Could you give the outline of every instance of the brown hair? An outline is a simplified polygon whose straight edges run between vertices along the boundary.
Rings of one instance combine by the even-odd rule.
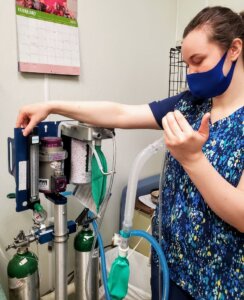
[[[236,38],[240,38],[243,43],[242,52],[244,62],[244,11],[238,14],[226,7],[216,6],[212,7],[206,7],[195,16],[190,22],[185,29],[183,35],[183,39],[193,30],[197,28],[201,28],[203,26],[209,26],[210,30],[209,39],[219,44],[220,47],[226,51],[230,48],[232,41]]]

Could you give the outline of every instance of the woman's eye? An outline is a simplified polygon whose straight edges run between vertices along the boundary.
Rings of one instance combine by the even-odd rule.
[[[196,59],[192,61],[192,64],[196,65],[200,65],[201,64],[203,60],[201,59]]]

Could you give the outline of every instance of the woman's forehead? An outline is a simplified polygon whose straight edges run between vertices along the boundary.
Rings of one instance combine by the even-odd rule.
[[[200,54],[204,55],[208,53],[209,53],[209,51],[213,50],[213,47],[216,48],[218,47],[217,44],[209,40],[209,31],[202,27],[202,28],[195,29],[192,31],[183,39],[182,44],[182,54],[184,59],[187,59],[193,55]]]

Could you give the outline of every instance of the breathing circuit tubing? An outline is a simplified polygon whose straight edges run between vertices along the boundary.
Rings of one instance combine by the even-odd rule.
[[[169,272],[165,256],[159,244],[153,236],[144,231],[140,230],[134,230],[130,231],[130,236],[136,236],[145,238],[152,246],[157,253],[159,258],[159,260],[163,274],[162,283],[163,289],[162,296],[162,300],[168,300],[169,290]]]
[[[169,273],[166,260],[163,252],[160,246],[157,242],[154,237],[153,237],[149,234],[141,230],[131,230],[130,232],[130,236],[137,236],[145,238],[153,247],[157,253],[158,254],[163,273],[163,281],[162,279],[163,293],[162,300],[166,300],[168,299],[169,289]],[[100,252],[101,257],[102,275],[104,287],[105,292],[106,300],[111,300],[107,284],[107,279],[106,262],[104,248],[101,236],[99,232],[98,231],[98,227],[96,221],[93,221],[92,223],[95,233],[96,234]]]
[[[161,172],[159,182],[159,198],[158,210],[159,208],[158,215],[158,241],[159,245],[162,245],[162,219],[163,211],[162,207],[163,203],[163,186],[165,182],[165,175],[166,169],[168,162],[168,157],[166,149],[164,159],[162,163]],[[162,288],[160,284],[162,275],[161,269],[161,265],[160,263],[158,270],[158,283],[159,287],[158,289],[159,294],[158,296],[160,300],[162,293]]]
[[[167,263],[163,252],[160,246],[161,245],[160,240],[160,234],[159,237],[159,244],[156,239],[149,234],[143,231],[139,230],[128,230],[127,233],[131,236],[137,236],[145,238],[153,247],[157,253],[159,258],[160,263],[163,274],[163,278],[161,278],[162,282],[163,289],[162,298],[164,300],[168,300],[169,288],[169,273]],[[104,249],[102,239],[99,230],[104,214],[109,199],[111,194],[110,192],[114,174],[112,172],[112,177],[110,181],[110,189],[108,189],[107,197],[105,197],[104,206],[105,209],[101,209],[102,212],[99,224],[97,224],[95,220],[92,222],[95,233],[95,237],[92,248],[94,249],[96,241],[97,240],[100,251],[102,268],[102,275],[104,287],[105,292],[106,300],[111,300],[107,284],[107,278],[106,263]],[[143,160],[147,160],[152,154],[156,152],[160,149],[159,145],[163,142],[161,138],[148,148],[151,153],[146,153],[146,156],[142,151],[141,158],[139,154],[137,165],[139,162],[139,168],[137,168],[137,173],[141,166]],[[163,164],[162,173],[160,179],[160,188],[159,186],[160,195],[162,192],[162,187],[164,180],[164,174],[166,166],[166,156]],[[162,194],[160,196],[159,210],[162,209]],[[129,194],[133,195],[134,191],[133,192],[133,188]],[[131,214],[129,214],[129,218],[126,219],[130,221]],[[132,208],[133,207],[129,207],[129,213]],[[124,226],[128,229],[129,226]],[[91,251],[91,257],[93,252]],[[135,178],[137,176],[132,176]],[[161,300],[161,294],[160,297]]]
[[[106,300],[111,300],[111,296],[110,298],[107,282],[107,277],[106,264],[105,253],[102,239],[100,234],[98,230],[98,226],[96,222],[97,221],[93,221],[92,223],[95,234],[97,237],[98,244],[100,252],[101,259],[102,275],[102,276],[104,287],[105,292]]]

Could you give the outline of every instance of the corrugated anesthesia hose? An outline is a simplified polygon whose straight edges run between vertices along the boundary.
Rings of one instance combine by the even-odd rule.
[[[130,236],[137,236],[145,238],[153,247],[157,253],[159,258],[160,263],[162,270],[163,275],[162,284],[163,287],[162,300],[166,300],[168,299],[169,291],[169,272],[167,264],[166,259],[162,250],[156,239],[146,232],[145,231],[137,230],[133,230],[131,231],[130,232]]]
[[[123,227],[123,231],[128,232],[132,228],[134,213],[137,186],[141,170],[145,163],[155,154],[159,151],[160,151],[164,152],[165,146],[163,142],[163,138],[161,138],[149,145],[138,154],[132,166],[132,170],[129,176],[128,185],[126,195],[126,200],[124,216]]]
[[[97,223],[94,221],[92,222],[93,228],[97,237],[97,239],[99,247],[101,259],[102,275],[102,276],[104,287],[105,292],[106,300],[111,300],[109,293],[107,282],[107,276],[106,265],[106,261],[104,249],[103,242],[100,233],[99,234]]]
[[[158,254],[163,274],[162,284],[163,286],[163,291],[162,300],[166,300],[168,299],[169,291],[169,273],[167,264],[166,259],[162,250],[160,246],[154,238],[149,234],[143,231],[139,230],[134,230],[130,231],[130,236],[136,236],[145,238],[152,246]],[[106,261],[103,243],[102,240],[100,233],[98,231],[98,227],[95,220],[92,223],[94,230],[96,234],[100,252],[102,269],[102,275],[104,287],[105,292],[106,300],[111,300],[111,298],[109,294],[107,276],[106,265]]]
[[[131,230],[132,226],[132,221],[134,213],[135,202],[137,185],[139,174],[142,167],[148,159],[160,150],[165,150],[163,139],[159,139],[139,153],[134,163],[131,174],[129,179],[127,191],[125,212],[124,216],[123,229],[122,231],[125,235],[126,239],[125,240],[128,244],[128,238],[132,236],[137,236],[145,238],[152,246],[155,250],[158,255],[162,271],[161,282],[162,282],[163,292],[159,299],[166,300],[168,299],[169,291],[169,273],[167,263],[163,252],[161,247],[161,243],[158,243],[154,237],[147,233],[143,231],[139,230]],[[106,299],[107,300],[111,299],[109,292],[104,249],[102,239],[100,235],[99,230],[101,222],[97,223],[93,220],[93,225],[95,233],[95,238],[93,248],[97,237],[97,239],[101,257],[102,269],[102,275]],[[163,173],[160,179],[160,186],[164,181],[164,173],[166,164],[165,160],[163,167]],[[102,213],[100,221],[103,219],[104,213],[103,209],[101,209],[103,213]],[[104,206],[107,207],[107,201],[105,201]],[[110,272],[111,278],[113,278],[113,274]],[[160,194],[162,193],[162,187],[161,185]],[[162,203],[162,194],[161,196],[161,201]],[[123,244],[123,249],[125,246]],[[127,291],[126,289],[125,295]]]

